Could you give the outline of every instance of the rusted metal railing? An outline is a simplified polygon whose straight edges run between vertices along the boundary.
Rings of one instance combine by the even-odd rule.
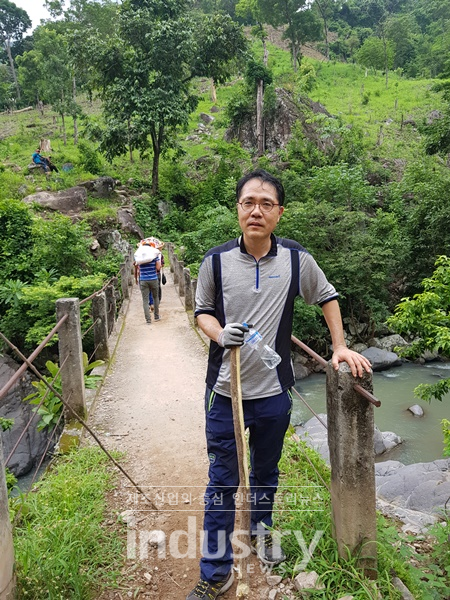
[[[291,340],[299,347],[306,352],[320,364],[326,368],[328,364],[326,360],[324,359],[305,344],[299,340],[295,336],[291,336]],[[355,383],[354,386],[355,391],[366,399],[372,404],[376,407],[381,407],[381,402],[375,396],[358,384]]]

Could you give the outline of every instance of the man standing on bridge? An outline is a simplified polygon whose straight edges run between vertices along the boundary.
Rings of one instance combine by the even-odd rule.
[[[336,291],[310,254],[296,241],[275,237],[273,233],[284,211],[284,189],[280,180],[263,170],[257,170],[243,177],[236,186],[237,207],[241,236],[209,251],[205,256],[199,272],[196,299],[196,315],[199,326],[211,340],[207,372],[205,401],[207,449],[210,464],[208,485],[205,495],[205,542],[200,567],[200,580],[185,600],[212,600],[229,589],[233,580],[231,539],[234,527],[235,496],[239,480],[230,393],[230,348],[243,345],[248,327],[242,323],[252,323],[262,335],[265,343],[276,350],[282,360],[275,369],[267,368],[257,353],[246,345],[241,350],[241,382],[245,425],[250,429],[249,441],[251,460],[250,478],[252,503],[251,525],[252,549],[264,564],[272,566],[286,560],[283,550],[270,533],[273,503],[278,483],[278,465],[292,407],[291,388],[295,382],[290,356],[294,301],[296,296],[302,296],[307,303],[321,306],[333,343],[332,365],[338,370],[340,362],[347,362],[354,376],[362,376],[363,370],[370,371],[369,360],[346,347]]]

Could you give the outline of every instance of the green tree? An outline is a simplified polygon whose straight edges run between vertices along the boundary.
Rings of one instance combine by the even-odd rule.
[[[402,350],[402,354],[410,358],[418,358],[426,349],[450,357],[450,257],[442,255],[436,260],[435,269],[431,277],[422,281],[423,292],[417,294],[410,298],[404,298],[396,308],[395,313],[387,322],[400,334],[417,337],[411,345]],[[429,385],[421,384],[415,391],[416,395],[423,400],[431,401],[432,397],[442,401],[443,396],[450,391],[450,378],[445,378],[435,384]]]
[[[17,93],[17,98],[20,102],[20,89],[16,74],[13,58],[11,52],[11,42],[20,40],[24,34],[31,26],[31,21],[26,11],[20,8],[12,2],[8,0],[0,0],[0,41],[4,46],[6,50],[11,70]]]
[[[192,77],[199,75],[207,75],[218,81],[223,81],[229,73],[231,64],[239,49],[244,50],[246,43],[242,33],[227,17],[203,17],[199,26],[187,11],[187,2],[183,0],[142,0],[126,0],[121,7],[119,29],[116,36],[106,44],[93,44],[93,53],[90,57],[98,73],[97,83],[104,103],[105,115],[112,124],[106,132],[103,146],[110,158],[122,154],[132,141],[140,150],[143,156],[150,146],[153,154],[152,175],[152,192],[156,195],[159,185],[159,165],[161,154],[175,143],[175,135],[179,128],[187,125],[190,114],[197,105],[198,99],[191,87]],[[220,25],[221,44],[214,43],[214,30]],[[120,129],[120,120],[127,125]]]
[[[16,60],[18,67],[18,72],[17,74],[24,98],[29,102],[35,103],[45,99],[45,89],[44,72],[42,68],[41,55],[36,49],[32,49],[17,57]]]
[[[415,62],[418,49],[418,42],[420,34],[420,29],[413,15],[409,14],[402,14],[389,16],[386,22],[386,36],[394,45],[393,68],[400,68],[414,75],[416,71],[416,66]]]
[[[408,294],[417,292],[419,283],[425,278],[430,276],[437,256],[446,254],[450,245],[450,198],[448,191],[450,184],[450,176],[446,168],[439,168],[431,158],[424,158],[409,166],[404,175],[402,181],[397,184],[393,183],[390,187],[391,202],[391,210],[396,215],[401,229],[403,240],[401,252],[403,256],[401,270],[406,280]]]
[[[383,40],[377,37],[370,37],[365,40],[363,44],[356,53],[356,58],[357,62],[364,66],[379,70],[383,70],[385,67],[384,47]],[[392,41],[387,41],[387,53],[388,67],[392,68],[394,60],[395,47]]]
[[[282,25],[286,26],[284,37],[289,40],[294,70],[296,70],[301,61],[301,46],[307,42],[320,39],[321,33],[321,26],[319,18],[316,12],[311,9],[312,0],[258,0],[262,17],[264,21],[276,27]]]

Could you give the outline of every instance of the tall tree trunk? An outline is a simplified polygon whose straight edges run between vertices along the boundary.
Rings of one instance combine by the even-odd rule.
[[[326,15],[324,10],[319,0],[315,0],[321,14],[324,26],[324,32],[325,50],[326,58],[329,59],[329,49],[328,32],[328,28]]]
[[[382,39],[383,43],[384,54],[385,72],[385,84],[387,90],[388,88],[388,64],[387,45],[387,41],[384,35],[383,35]]]
[[[131,136],[131,123],[129,118],[127,121],[128,145],[129,147],[129,152],[130,162],[133,163],[134,161],[133,154],[133,150]]]
[[[65,114],[61,112],[62,122],[62,127],[63,141],[65,147],[67,144],[66,132],[65,121]]]
[[[21,98],[20,91],[20,90],[16,74],[13,58],[11,52],[10,43],[8,39],[7,39],[5,44],[7,53],[13,78],[14,83],[17,91],[17,98],[19,102]]]
[[[265,128],[263,111],[264,107],[264,81],[259,79],[257,90],[257,113],[256,117],[257,121],[256,125],[257,145],[257,152],[260,157],[264,154],[265,146]]]
[[[217,101],[216,87],[213,79],[211,82],[211,99],[213,103],[216,103]]]
[[[75,111],[73,119],[74,133],[74,145],[76,146],[78,142],[78,133],[77,116]],[[74,75],[72,80],[73,86],[73,101],[76,109],[77,90],[76,85],[76,79]]]
[[[152,195],[157,195],[159,188],[159,162],[161,153],[163,137],[164,133],[164,125],[159,125],[158,131],[152,128],[151,134],[153,150],[152,178]]]
[[[295,73],[297,72],[299,65],[300,67],[302,55],[301,54],[301,45],[294,42],[292,42],[291,47],[292,51],[293,69]]]

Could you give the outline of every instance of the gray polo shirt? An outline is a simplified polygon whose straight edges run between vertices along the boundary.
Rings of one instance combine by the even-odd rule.
[[[339,296],[311,255],[298,242],[273,236],[270,252],[258,261],[246,251],[242,236],[208,251],[200,267],[197,285],[195,315],[206,314],[215,316],[223,328],[226,323],[239,322],[252,323],[263,337],[264,342],[276,350],[283,360],[275,369],[268,369],[255,351],[245,345],[241,349],[241,375],[242,395],[244,400],[262,398],[278,394],[293,386],[295,382],[290,352],[294,301],[296,296],[302,296],[307,303],[322,305]],[[208,387],[220,394],[230,397],[230,352],[211,340],[206,381]]]

